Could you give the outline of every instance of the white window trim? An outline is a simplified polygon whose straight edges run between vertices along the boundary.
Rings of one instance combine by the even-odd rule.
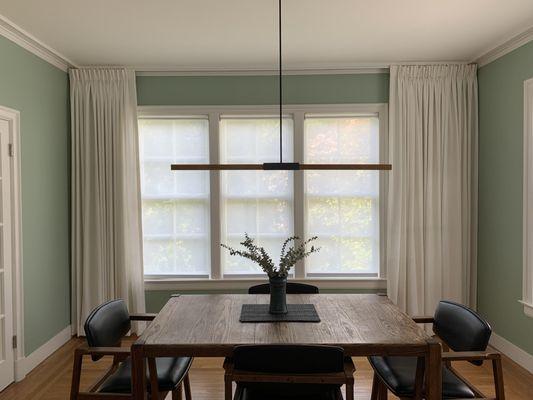
[[[254,277],[244,278],[240,277],[224,278],[221,269],[221,254],[218,244],[220,240],[220,195],[218,191],[220,180],[220,174],[213,171],[210,175],[211,217],[211,278],[191,278],[160,276],[145,276],[145,290],[244,290],[254,284],[264,283],[265,279]],[[219,163],[219,121],[221,116],[229,114],[254,116],[267,114],[274,115],[279,114],[279,105],[236,106],[213,106],[138,106],[138,118],[168,118],[199,115],[209,116],[209,129],[210,163]],[[303,146],[304,134],[303,130],[305,114],[376,114],[380,119],[380,162],[386,162],[388,158],[388,104],[384,103],[363,104],[289,105],[284,106],[284,114],[292,115],[294,123],[294,137],[295,161],[303,162]],[[387,195],[387,173],[379,172],[383,175],[380,180],[380,219],[381,223],[380,242],[380,269],[377,277],[349,277],[343,276],[306,278],[302,260],[295,266],[295,281],[317,285],[320,289],[386,289],[385,248],[386,225],[384,200]],[[302,238],[304,231],[304,207],[295,208],[294,223],[294,234]],[[296,173],[294,177],[294,203],[303,202],[304,190],[303,174]]]
[[[165,278],[151,279],[145,278],[145,290],[150,291],[154,290],[199,291],[219,290],[238,291],[245,291],[251,286],[266,283],[266,277],[264,278],[202,279],[187,279]],[[321,290],[386,290],[387,283],[385,278],[351,278],[347,279],[339,278],[325,278],[299,279],[295,278],[290,281],[305,283],[317,286]]]
[[[530,317],[533,317],[533,78],[524,82],[524,130],[523,145],[524,149],[523,158],[523,292],[522,299],[518,301],[524,306],[524,313]]]

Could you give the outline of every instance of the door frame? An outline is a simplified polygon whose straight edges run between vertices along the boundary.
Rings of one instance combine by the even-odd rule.
[[[21,168],[20,135],[20,112],[10,108],[0,106],[0,119],[7,120],[10,126],[10,134],[9,141],[12,146],[12,155],[10,158],[12,196],[11,194],[12,242],[12,261],[13,331],[17,338],[17,345],[14,351],[14,361],[15,381],[19,381],[24,378],[25,374],[20,368],[16,368],[17,364],[25,357],[24,348],[24,309],[22,255],[22,228],[21,197]]]

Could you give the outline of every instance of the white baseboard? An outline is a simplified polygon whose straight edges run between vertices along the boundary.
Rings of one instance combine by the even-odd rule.
[[[26,375],[58,349],[70,340],[72,336],[71,333],[71,326],[69,325],[36,350],[23,358],[16,360],[15,365],[15,379],[17,382],[23,379]]]
[[[533,373],[533,356],[524,350],[502,337],[494,333],[492,333],[490,341],[490,345],[495,348],[515,362],[527,370],[531,373]]]

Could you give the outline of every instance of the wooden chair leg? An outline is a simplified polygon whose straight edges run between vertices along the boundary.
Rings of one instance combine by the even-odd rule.
[[[71,387],[70,400],[77,400],[80,386],[81,371],[83,355],[75,350],[72,378]]]
[[[415,377],[415,383],[414,400],[422,400],[423,398],[423,389],[425,369],[425,361],[423,357],[418,357],[417,359],[417,363]]]
[[[192,395],[190,383],[189,375],[187,372],[187,374],[184,378],[184,383],[185,399],[188,400],[192,400]]]
[[[350,382],[345,385],[346,393],[346,400],[354,400],[354,383],[352,382]]]
[[[232,380],[227,378],[226,376],[225,383],[225,400],[232,400],[233,393],[232,392]]]
[[[148,358],[148,365],[151,390],[151,398],[154,399],[159,399],[159,386],[157,375],[157,368],[155,358]]]
[[[182,384],[180,384],[177,388],[172,391],[172,400],[183,400],[182,388]]]
[[[494,359],[493,358],[492,362],[494,381],[495,388],[496,400],[505,400],[504,384],[502,364],[501,361],[501,357],[498,357]]]
[[[372,385],[371,400],[377,400],[378,396],[379,384],[379,379],[380,379],[376,372],[374,372],[373,376]]]
[[[387,400],[387,392],[388,390],[386,386],[381,380],[380,376],[375,372],[374,371],[372,386],[371,400]]]
[[[388,389],[386,385],[380,380],[378,384],[378,393],[377,400],[387,400],[388,396]]]

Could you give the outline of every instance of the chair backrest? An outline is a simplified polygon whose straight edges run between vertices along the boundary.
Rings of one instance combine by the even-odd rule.
[[[440,301],[435,313],[433,329],[436,334],[454,351],[484,351],[488,344],[492,330],[488,322],[472,310],[465,306],[451,301]],[[475,364],[481,364],[481,362],[475,362]]]
[[[242,345],[234,348],[233,355],[234,368],[237,370],[264,373],[297,374],[332,373],[344,371],[344,352],[342,348],[331,346],[289,345]]]
[[[84,328],[89,347],[115,347],[120,346],[122,338],[126,335],[131,328],[131,324],[128,310],[123,299],[117,299],[105,303],[95,308],[88,317],[85,323]],[[91,356],[95,361],[103,357],[101,356]]]
[[[287,282],[286,293],[289,294],[318,294],[319,290],[317,286],[301,283],[291,282]],[[270,284],[259,284],[261,285],[256,285],[249,288],[248,293],[251,294],[270,294]]]

